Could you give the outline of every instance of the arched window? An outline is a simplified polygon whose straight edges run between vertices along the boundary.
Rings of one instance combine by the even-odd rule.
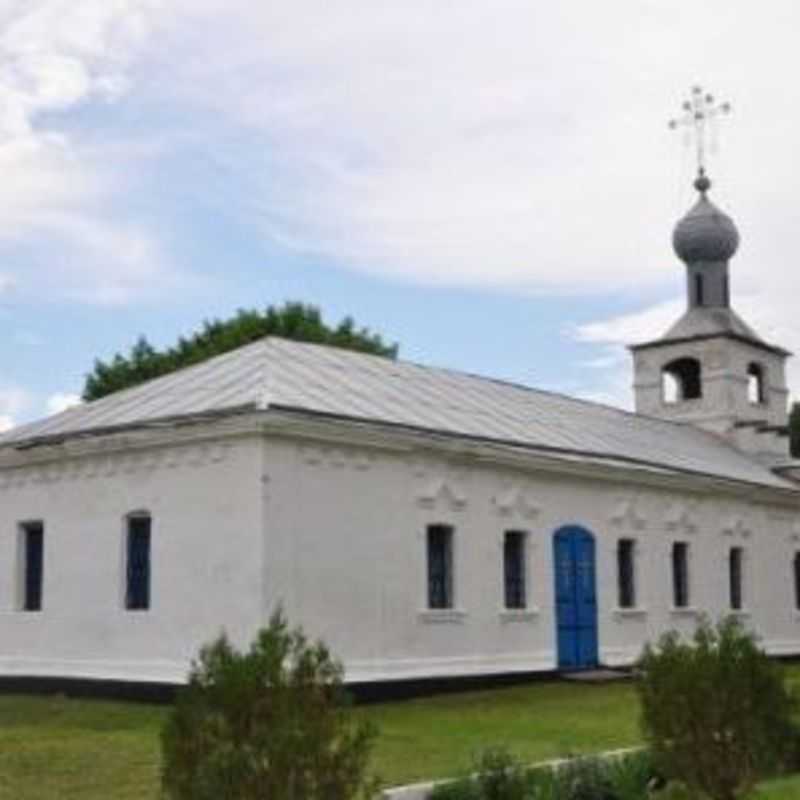
[[[759,364],[754,362],[749,364],[747,372],[748,378],[748,401],[752,404],[757,405],[764,404],[766,396],[765,393],[764,368]]]
[[[662,397],[665,402],[670,404],[688,400],[699,399],[702,395],[701,366],[699,361],[694,358],[684,357],[668,363],[662,368]]]

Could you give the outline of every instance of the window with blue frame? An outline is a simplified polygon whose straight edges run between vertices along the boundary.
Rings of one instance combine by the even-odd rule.
[[[735,611],[743,609],[743,548],[739,547],[732,547],[729,552],[729,596],[730,608]]]
[[[44,547],[44,526],[42,522],[28,522],[21,525],[22,541],[22,611],[42,611],[43,589]]]
[[[617,553],[618,593],[618,604],[620,608],[634,608],[636,604],[635,547],[635,540],[627,538],[618,540]]]
[[[674,542],[672,546],[672,572],[673,594],[673,608],[686,608],[690,606],[689,572],[688,558],[689,545],[685,542]]]
[[[504,539],[503,555],[504,559],[504,589],[505,607],[509,609],[523,609],[527,607],[525,558],[526,544],[526,533],[522,531],[506,531]]]
[[[126,554],[126,582],[125,607],[129,610],[149,610],[151,600],[151,519],[149,515],[143,514],[137,514],[127,517]]]
[[[453,607],[453,528],[443,525],[432,525],[427,528],[428,606],[432,609],[449,609]]]
[[[800,550],[794,554],[793,563],[794,595],[795,603],[795,609],[800,611]]]

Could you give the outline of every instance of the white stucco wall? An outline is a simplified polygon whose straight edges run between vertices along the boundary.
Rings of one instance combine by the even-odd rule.
[[[181,681],[198,646],[226,628],[236,640],[248,640],[260,621],[262,541],[260,535],[260,451],[256,439],[222,442],[185,442],[178,445],[87,455],[0,471],[0,674],[46,675],[128,680]],[[125,611],[125,514],[143,509],[152,514],[151,607],[148,611]],[[18,526],[24,520],[42,520],[45,529],[43,611],[20,612],[21,584]]]
[[[597,467],[596,478],[484,464],[471,458],[444,457],[433,452],[372,449],[267,439],[264,461],[270,487],[265,509],[267,605],[283,602],[291,618],[325,639],[345,661],[350,681],[548,669],[556,667],[552,534],[562,525],[582,525],[596,536],[600,659],[610,665],[629,664],[638,656],[645,641],[672,627],[692,631],[700,610],[716,617],[729,611],[727,552],[734,545],[746,549],[743,620],[757,629],[769,651],[800,654],[800,614],[796,611],[791,559],[800,546],[799,517],[793,509],[770,506],[749,493],[703,489],[702,481],[684,481],[684,487],[638,486]],[[438,522],[455,529],[455,610],[426,611],[425,526]],[[503,610],[502,536],[509,529],[528,531],[528,613]],[[637,540],[637,609],[617,609],[617,542],[620,536]],[[672,610],[671,545],[676,540],[690,544],[691,610]]]
[[[438,442],[420,435],[400,436],[297,423],[261,428],[260,423],[224,431],[169,432],[160,438],[99,440],[87,445],[15,454],[0,465],[0,673],[180,682],[199,646],[224,628],[238,643],[245,643],[281,602],[292,622],[325,639],[345,664],[349,681],[360,681],[553,669],[556,661],[552,535],[562,525],[582,525],[596,536],[600,659],[607,664],[631,663],[644,641],[671,627],[694,628],[696,614],[671,612],[670,546],[674,540],[689,541],[692,607],[715,616],[728,610],[727,548],[736,545],[746,548],[744,619],[755,627],[772,653],[800,653],[800,615],[795,609],[791,561],[800,544],[798,501],[743,487],[723,486],[696,478],[671,478],[614,467],[559,462],[538,456]],[[152,513],[152,608],[145,612],[124,611],[124,515],[143,509]],[[436,612],[426,610],[426,525],[445,522],[455,530],[455,610]],[[39,519],[45,524],[44,607],[40,613],[19,611],[19,522]],[[508,613],[503,609],[502,536],[507,529],[528,531],[528,611]],[[617,610],[616,547],[622,536],[637,540],[637,609]]]

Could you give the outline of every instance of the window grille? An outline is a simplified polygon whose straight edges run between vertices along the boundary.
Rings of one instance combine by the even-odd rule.
[[[684,542],[674,542],[672,549],[673,598],[673,606],[676,608],[686,608],[690,605],[689,588],[688,561],[688,544]]]
[[[128,518],[127,543],[127,560],[126,577],[127,581],[125,602],[127,610],[146,610],[150,608],[151,534],[151,520],[149,516],[133,516]]]
[[[42,607],[43,583],[44,528],[42,523],[26,523],[22,528],[24,553],[23,584],[23,594],[22,609],[26,611],[40,611]]]
[[[618,577],[618,603],[620,608],[633,608],[636,604],[635,569],[635,542],[631,539],[622,539],[618,540],[617,555]]]
[[[795,553],[793,561],[794,592],[795,596],[795,608],[800,611],[800,551]]]
[[[731,610],[741,610],[743,606],[742,577],[743,567],[743,551],[741,547],[734,547],[730,549],[729,558],[730,605]]]
[[[504,538],[504,583],[505,607],[511,609],[522,609],[526,607],[525,554],[525,533],[518,531],[507,531]]]
[[[452,544],[453,534],[451,527],[437,525],[428,527],[427,536],[428,582],[428,604],[430,609],[447,609],[453,607]]]

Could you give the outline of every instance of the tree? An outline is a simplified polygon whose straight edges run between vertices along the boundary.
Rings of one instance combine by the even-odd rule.
[[[790,442],[790,447],[791,455],[795,458],[800,458],[800,403],[794,403],[792,407],[789,420]]]
[[[771,661],[735,618],[729,617],[713,628],[705,619],[699,624],[692,641],[686,642],[675,632],[666,633],[655,647],[647,646],[641,661],[642,676],[638,686],[642,707],[642,728],[657,764],[667,777],[679,780],[693,793],[700,793],[716,800],[735,800],[751,791],[756,781],[768,771],[784,764],[790,757],[795,737],[792,722],[793,698],[785,686],[780,665]]]
[[[166,796],[174,800],[344,800],[372,797],[377,787],[367,776],[367,763],[375,737],[375,729],[351,716],[342,685],[342,668],[322,643],[310,644],[299,628],[290,630],[282,611],[277,611],[246,652],[238,652],[224,636],[202,649],[191,670],[188,685],[181,691],[162,733],[163,770],[162,783]]]
[[[325,323],[317,307],[297,302],[288,302],[281,307],[269,306],[264,311],[240,309],[231,319],[205,321],[201,329],[187,339],[182,336],[174,346],[161,350],[155,349],[144,336],[140,337],[126,356],[118,353],[108,362],[97,359],[91,373],[87,375],[82,396],[85,401],[91,401],[151,379],[206,360],[270,335],[306,342],[314,342],[396,359],[398,348],[396,344],[386,344],[380,335],[373,333],[367,328],[356,328],[353,318],[345,317],[337,326],[332,327]]]

